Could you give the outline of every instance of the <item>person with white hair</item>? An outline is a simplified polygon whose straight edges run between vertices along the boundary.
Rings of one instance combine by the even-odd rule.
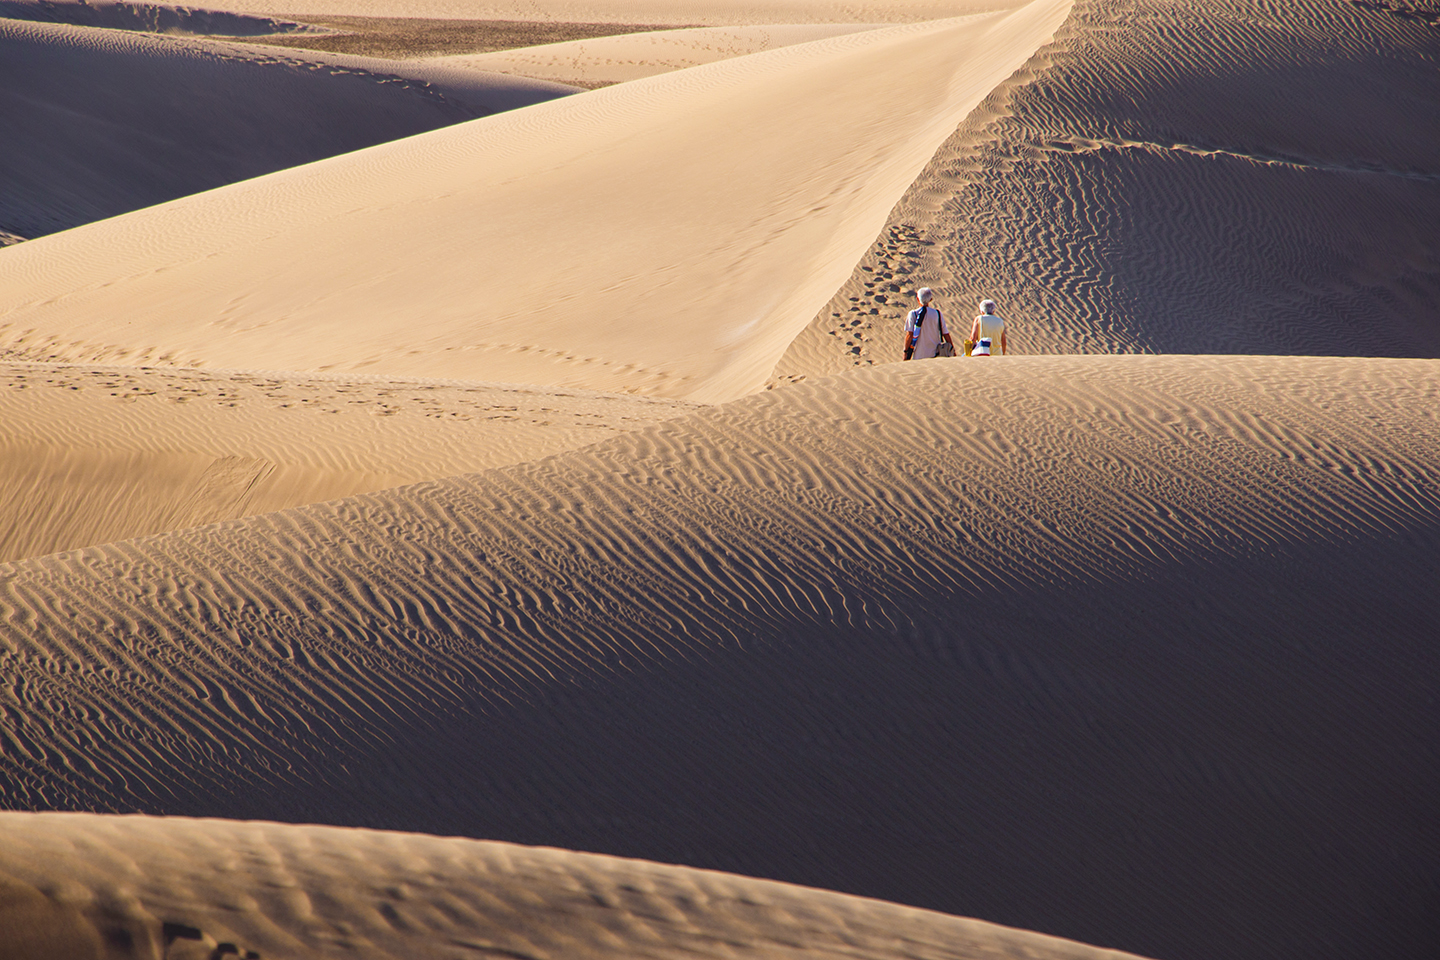
[[[990,356],[997,343],[1001,356],[1007,352],[1005,321],[994,313],[996,305],[993,300],[985,299],[980,302],[980,312],[974,319],[968,340],[972,344],[968,356]]]
[[[916,295],[919,306],[908,314],[905,329],[906,335],[904,359],[929,359],[937,356],[942,342],[949,346],[948,356],[954,356],[954,345],[943,315],[939,309],[931,306],[934,296],[933,290],[927,287],[921,287]]]

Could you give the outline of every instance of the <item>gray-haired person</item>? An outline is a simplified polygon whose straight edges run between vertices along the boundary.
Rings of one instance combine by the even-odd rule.
[[[941,310],[930,305],[934,298],[934,293],[929,287],[922,287],[917,292],[918,307],[909,313],[906,324],[905,360],[934,358],[942,341],[950,345],[952,357],[955,348]]]
[[[980,302],[980,312],[973,321],[969,339],[975,344],[970,356],[991,356],[995,346],[999,347],[1000,355],[1007,354],[1007,344],[1005,321],[994,313],[996,305],[993,300],[985,299]]]

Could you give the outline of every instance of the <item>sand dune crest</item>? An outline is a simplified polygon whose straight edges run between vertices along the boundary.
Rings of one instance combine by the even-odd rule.
[[[782,352],[864,249],[893,203],[960,118],[1053,32],[1069,10],[1069,0],[1038,0],[1015,13],[878,30],[758,54],[544,104],[284,172],[1,251],[0,347],[16,359],[335,370],[576,386],[711,401],[758,390]]]
[[[1130,955],[902,906],[718,873],[558,850],[372,831],[222,821],[0,813],[7,841],[0,851],[0,891],[0,927],[21,917],[52,940],[23,954],[24,960],[74,960],[103,954],[113,960],[210,955],[300,960],[343,953],[366,960],[411,960],[476,954],[533,957],[733,957],[737,951],[770,957],[959,960],[1123,960]]]

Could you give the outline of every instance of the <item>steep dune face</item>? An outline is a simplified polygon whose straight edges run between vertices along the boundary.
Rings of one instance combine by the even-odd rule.
[[[899,358],[901,301],[922,283],[941,291],[941,304],[967,327],[979,297],[990,296],[1012,322],[1011,343],[1020,352],[1126,352],[1440,356],[1440,145],[1433,132],[1440,127],[1440,31],[1422,18],[1397,15],[1383,4],[1214,0],[1192,3],[1084,0],[1052,44],[962,123],[893,212],[877,244],[776,369],[781,379]]]
[[[78,815],[0,814],[6,842],[0,849],[0,926],[21,936],[27,960],[84,960],[108,945],[107,958],[255,955],[300,960],[343,954],[367,960],[419,960],[479,954],[532,957],[728,958],[740,953],[797,960],[843,956],[872,960],[1022,960],[1125,960],[1128,955],[974,921],[863,899],[718,873],[593,855],[458,839],[307,826]]]
[[[34,238],[267,173],[575,92],[573,88],[518,78],[459,72],[452,76],[388,61],[306,55],[188,39],[0,18],[0,138],[6,146],[0,153],[0,232]]]
[[[1433,361],[1077,357],[916,363],[790,387],[532,464],[0,567],[4,731],[3,794],[13,807],[118,810],[343,823],[541,843],[724,869],[896,900],[1169,958],[1432,956],[1436,946],[1424,878],[1438,851],[1426,804],[1440,784],[1429,750],[1440,730],[1433,704],[1440,540],[1440,372]]]
[[[957,122],[1063,22],[1070,0],[1038,0],[1015,12],[877,30],[786,48],[543,104],[265,177],[0,252],[0,348],[16,359],[328,370],[562,385],[714,402],[758,390],[789,342],[846,275],[897,199]]]

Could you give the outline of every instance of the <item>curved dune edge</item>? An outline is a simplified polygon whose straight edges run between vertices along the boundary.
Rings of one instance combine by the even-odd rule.
[[[0,567],[0,706],[6,717],[0,779],[8,804],[359,824],[599,850],[846,890],[1163,956],[1357,956],[1383,904],[1390,954],[1424,957],[1426,923],[1403,896],[1434,862],[1415,828],[1435,787],[1430,679],[1436,673],[1434,575],[1440,540],[1440,371],[1436,362],[1296,358],[1061,357],[898,364],[752,397],[538,462]]]
[[[869,251],[776,366],[774,381],[783,382],[900,358],[904,315],[919,284],[936,289],[946,315],[967,329],[981,297],[993,298],[1011,323],[1011,347],[1021,353],[1120,353],[1440,356],[1440,234],[1440,158],[1432,131],[1440,128],[1440,99],[1435,98],[1435,28],[1386,4],[1248,0],[1200,0],[1183,4],[1081,0],[1055,39],[965,118],[898,202]]]
[[[576,88],[525,78],[421,64],[257,47],[206,40],[0,18],[0,83],[8,97],[0,123],[0,182],[0,231],[35,238],[279,170],[574,93]],[[138,242],[134,237],[116,236],[116,243]],[[11,303],[5,289],[0,303]]]
[[[774,957],[914,958],[1065,960],[1120,960],[1131,956],[1042,935],[887,903],[726,874],[574,852],[454,838],[316,826],[86,815],[0,813],[0,927],[12,932],[7,955],[34,960],[80,960],[219,955],[229,943],[235,955],[292,960],[333,956],[337,951],[364,960],[417,960],[466,952],[523,957],[733,957],[736,951]]]
[[[0,344],[14,359],[338,371],[534,383],[718,401],[758,390],[786,346],[841,281],[904,189],[959,120],[1052,33],[1068,12],[1070,0],[1038,0],[1013,14],[890,28],[781,49],[553,102],[279,173],[0,251],[0,279],[6,286]]]
[[[691,404],[578,391],[540,390],[524,386],[256,371],[210,371],[0,363],[0,562],[163,532],[540,458],[693,411]]]
[[[624,82],[796,44],[880,28],[881,24],[766,24],[682,29],[578,40],[502,51],[435,58],[433,62],[453,66],[540,78],[564,83],[603,84]]]

